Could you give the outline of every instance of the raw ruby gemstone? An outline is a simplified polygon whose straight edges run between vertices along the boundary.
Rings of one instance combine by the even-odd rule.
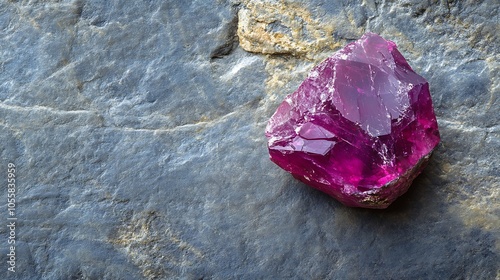
[[[372,33],[367,33],[361,39],[349,44],[315,67],[295,92],[288,95],[268,122],[266,133],[271,160],[299,180],[334,197],[347,206],[370,208],[386,208],[398,197],[405,193],[413,180],[423,169],[440,138],[427,81],[413,71],[394,43]]]

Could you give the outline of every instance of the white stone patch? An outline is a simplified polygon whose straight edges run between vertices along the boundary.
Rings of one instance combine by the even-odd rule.
[[[251,56],[247,57],[242,58],[244,59],[239,60],[238,64],[234,65],[229,71],[220,77],[222,81],[229,81],[233,79],[241,69],[245,68],[251,65],[255,62],[259,60],[259,58],[255,56]]]

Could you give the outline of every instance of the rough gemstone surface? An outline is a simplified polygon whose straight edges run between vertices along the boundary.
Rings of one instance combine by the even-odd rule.
[[[301,181],[334,197],[347,206],[370,208],[386,208],[398,197],[406,192],[412,181],[424,168],[433,150],[440,141],[437,123],[432,104],[428,82],[413,71],[394,43],[372,33],[367,33],[361,39],[349,44],[315,67],[296,91],[286,97],[269,121],[266,130],[270,157],[272,161]]]

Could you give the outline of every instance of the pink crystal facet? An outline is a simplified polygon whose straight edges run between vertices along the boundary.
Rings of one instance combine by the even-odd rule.
[[[421,172],[440,139],[437,123],[432,104],[428,82],[422,77],[415,73],[398,50],[394,42],[388,41],[376,34],[367,33],[360,39],[348,45],[312,69],[307,78],[294,93],[288,95],[268,122],[266,133],[271,160],[299,180],[334,197],[347,206],[370,208],[385,208],[406,191],[415,177]]]

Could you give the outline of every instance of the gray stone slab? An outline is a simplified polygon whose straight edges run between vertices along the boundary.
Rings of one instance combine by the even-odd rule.
[[[449,279],[494,279],[500,277],[499,131],[500,41],[498,37],[499,1],[286,1],[121,1],[84,0],[80,1],[0,1],[0,181],[6,187],[8,162],[16,164],[16,273],[7,272],[9,228],[0,226],[0,279]],[[266,122],[287,93],[293,92],[315,64],[367,31],[376,32],[395,42],[412,67],[429,80],[442,139],[428,166],[405,195],[384,211],[348,208],[329,197],[297,181],[269,161],[264,134]],[[7,188],[2,186],[0,216],[7,224]]]

